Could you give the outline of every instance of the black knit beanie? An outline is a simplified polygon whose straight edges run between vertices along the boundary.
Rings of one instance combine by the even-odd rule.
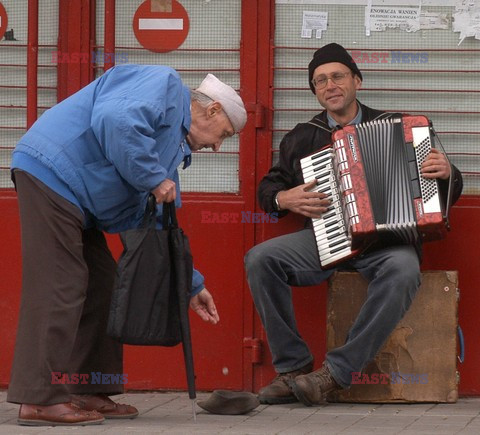
[[[315,89],[312,83],[313,73],[318,66],[328,63],[335,62],[341,63],[347,66],[356,75],[363,81],[362,75],[355,62],[346,50],[341,45],[334,43],[330,43],[317,50],[314,54],[313,58],[309,64],[308,68],[309,78],[309,87],[315,95]]]

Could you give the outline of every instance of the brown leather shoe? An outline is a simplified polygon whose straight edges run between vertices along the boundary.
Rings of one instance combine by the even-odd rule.
[[[105,419],[102,415],[95,411],[85,411],[80,409],[75,405],[71,403],[61,403],[52,405],[44,405],[22,404],[20,407],[18,421],[19,425],[38,426],[60,426],[93,425],[103,423]]]
[[[289,382],[298,376],[311,372],[313,369],[313,361],[299,369],[294,371],[283,373],[279,373],[270,384],[263,388],[259,391],[258,398],[261,404],[281,404],[297,402],[297,399],[293,393],[289,385]]]
[[[133,406],[117,403],[113,401],[105,394],[96,394],[94,395],[72,395],[72,402],[80,408],[87,411],[91,411],[95,410],[108,419],[113,419],[128,418],[132,419],[138,416],[138,410]]]
[[[335,390],[341,389],[341,387],[332,376],[325,362],[320,369],[305,375],[300,375],[290,381],[291,388],[297,399],[305,405],[308,406],[325,403],[327,394]]]

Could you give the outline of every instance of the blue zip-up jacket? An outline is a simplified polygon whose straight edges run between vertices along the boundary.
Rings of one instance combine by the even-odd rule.
[[[84,214],[86,227],[94,226],[103,231],[114,233],[138,227],[143,216],[148,194],[168,177],[176,183],[177,195],[176,206],[181,206],[179,183],[177,168],[182,161],[189,162],[191,152],[185,140],[191,123],[190,92],[183,84],[177,72],[166,66],[121,65],[108,70],[105,74],[62,102],[46,111],[19,141],[12,155],[12,169],[17,168],[29,172],[56,192],[79,207]],[[204,278],[198,271],[194,271],[192,293],[196,294],[203,288]]]

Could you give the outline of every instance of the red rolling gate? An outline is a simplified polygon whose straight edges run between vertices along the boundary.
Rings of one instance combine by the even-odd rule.
[[[254,224],[242,224],[242,212],[255,212],[255,154],[256,128],[262,126],[261,112],[256,105],[257,34],[258,18],[255,1],[247,11],[240,0],[208,3],[182,0],[191,22],[189,36],[180,49],[166,53],[154,53],[143,48],[134,37],[132,19],[142,1],[126,2],[84,0],[51,2],[47,4],[34,1],[3,2],[12,15],[17,16],[23,11],[23,27],[29,32],[21,33],[18,21],[10,20],[18,36],[15,41],[2,41],[1,48],[6,53],[0,60],[0,70],[14,69],[4,89],[19,89],[22,93],[11,95],[5,94],[5,111],[12,110],[11,100],[21,101],[17,105],[22,112],[1,128],[18,131],[17,140],[40,112],[78,90],[117,62],[168,64],[178,70],[186,83],[194,88],[209,71],[239,89],[248,108],[249,122],[240,137],[226,142],[219,154],[197,153],[192,167],[204,167],[182,180],[184,205],[179,216],[182,226],[190,236],[196,267],[205,275],[207,288],[214,294],[221,317],[221,324],[215,327],[204,324],[193,314],[192,323],[198,389],[228,388],[235,389],[251,388],[252,364],[248,362],[252,342],[243,338],[253,335],[253,309],[243,273],[243,255],[253,244]],[[5,188],[0,191],[2,238],[1,257],[2,317],[0,324],[3,348],[0,358],[0,385],[7,386],[15,337],[21,278],[19,229],[15,194],[8,179],[9,156],[5,155],[2,164]],[[131,389],[185,388],[185,377],[180,348],[126,347],[125,370]],[[121,252],[117,236],[111,235],[109,242],[116,256]],[[43,97],[45,79],[53,84],[54,95]],[[10,153],[16,141],[5,140],[6,155]],[[235,14],[235,19],[221,26],[222,17]],[[218,224],[218,216],[228,213],[228,220]],[[18,65],[13,66],[8,57],[19,57]],[[47,80],[42,72],[45,68],[52,71]],[[44,31],[47,26],[52,30],[46,37]]]

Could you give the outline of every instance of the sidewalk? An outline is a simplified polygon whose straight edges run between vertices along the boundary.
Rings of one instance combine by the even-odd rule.
[[[426,434],[443,435],[447,434],[480,435],[480,398],[461,399],[455,404],[418,404],[408,405],[402,404],[386,405],[364,404],[331,404],[310,408],[297,404],[269,406],[261,405],[249,414],[237,416],[223,416],[209,414],[197,406],[197,422],[193,420],[191,403],[187,393],[131,393],[115,397],[117,401],[137,406],[141,414],[136,420],[107,420],[103,425],[87,427],[37,427],[17,426],[16,421],[19,406],[6,403],[6,392],[0,391],[0,435],[63,434],[105,434],[109,435],[124,434],[209,434],[283,434],[287,435],[314,434],[330,434],[355,435],[378,434],[385,435],[396,434],[409,435]],[[198,393],[198,400],[207,398],[210,393]]]

